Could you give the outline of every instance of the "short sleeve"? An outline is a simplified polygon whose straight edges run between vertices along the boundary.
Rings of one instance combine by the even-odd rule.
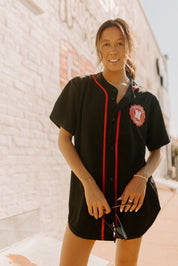
[[[151,151],[159,148],[169,143],[170,142],[169,138],[165,125],[164,120],[160,106],[160,105],[156,97],[154,95],[153,97],[152,104],[148,122],[147,138],[146,143],[147,148]]]
[[[77,77],[69,81],[62,91],[55,103],[52,111],[49,117],[54,124],[58,127],[62,127],[74,136],[76,129],[76,125],[79,114],[80,101],[81,97],[81,86],[80,79],[81,78]]]

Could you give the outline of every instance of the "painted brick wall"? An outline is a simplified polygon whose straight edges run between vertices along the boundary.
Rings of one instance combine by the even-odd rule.
[[[152,34],[143,14],[139,1],[135,0],[106,1],[102,0],[94,1],[85,1],[46,0],[44,12],[40,15],[35,15],[18,0],[0,1],[0,67],[1,71],[0,80],[0,121],[1,125],[0,148],[0,234],[4,228],[4,222],[7,218],[8,227],[7,234],[14,234],[14,229],[9,224],[24,213],[38,213],[36,232],[40,231],[54,237],[61,238],[64,232],[67,209],[70,171],[58,150],[57,143],[58,129],[49,121],[49,115],[55,101],[66,82],[73,76],[97,71],[94,44],[95,33],[100,23],[110,17],[120,16],[127,19],[132,26],[137,38],[137,59],[138,71],[137,80],[144,86],[148,86],[157,96],[160,89],[166,91],[166,89],[160,86],[160,80],[156,71],[155,58],[161,56],[159,48],[154,40]],[[36,231],[30,225],[21,232],[21,239]],[[12,242],[19,240],[19,235],[14,235]]]
[[[0,192],[1,198],[0,205],[0,219],[4,219],[10,216],[15,217],[23,213],[38,210],[39,214],[40,231],[48,232],[52,235],[58,235],[60,225],[58,222],[61,216],[61,209],[63,209],[62,216],[66,208],[60,208],[60,204],[65,202],[65,198],[61,196],[62,192],[68,190],[68,179],[66,173],[68,170],[57,149],[57,133],[49,121],[49,113],[55,98],[58,94],[60,89],[59,70],[59,45],[60,37],[59,30],[58,3],[52,4],[53,1],[48,1],[48,11],[39,16],[36,16],[18,1],[1,1],[0,12],[0,30],[1,34],[0,55],[1,60],[0,95],[1,130],[0,143]],[[26,230],[34,232],[34,229],[29,226]],[[67,178],[65,183],[64,175]],[[24,232],[25,237],[28,232]]]

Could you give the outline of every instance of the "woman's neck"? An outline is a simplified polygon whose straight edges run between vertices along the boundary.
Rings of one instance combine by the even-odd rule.
[[[114,85],[114,86],[118,86],[122,84],[129,84],[130,82],[129,78],[126,75],[125,71],[115,71],[117,72],[112,71],[108,71],[104,70],[103,73],[104,78],[110,83]]]

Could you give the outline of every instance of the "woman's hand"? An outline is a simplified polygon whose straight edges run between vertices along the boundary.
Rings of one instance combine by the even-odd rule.
[[[150,153],[148,159],[146,163],[133,177],[126,187],[125,187],[124,191],[121,196],[118,200],[121,200],[121,205],[123,204],[130,204],[130,206],[126,206],[125,209],[122,205],[120,208],[121,213],[123,209],[127,212],[128,210],[137,212],[141,207],[143,203],[145,195],[147,179],[151,176],[154,171],[158,166],[161,160],[161,148],[159,148],[151,152],[150,150]],[[142,178],[145,177],[146,179]]]
[[[95,217],[95,219],[101,218],[104,214],[104,213],[108,214],[111,210],[111,209],[104,195],[96,183],[93,179],[87,179],[83,184],[84,186],[86,202],[88,207],[88,210],[89,214]]]
[[[124,191],[121,196],[118,200],[121,200],[121,205],[125,205],[126,204],[131,206],[127,206],[124,208],[124,206],[120,206],[120,212],[122,212],[123,210],[126,212],[129,210],[131,212],[135,210],[136,213],[141,207],[143,203],[145,195],[146,189],[146,185],[147,181],[144,179],[140,177],[135,175],[128,184],[125,188]]]

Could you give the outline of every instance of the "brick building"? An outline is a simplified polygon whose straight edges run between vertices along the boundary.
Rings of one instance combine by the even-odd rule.
[[[101,23],[108,18],[120,17],[126,19],[131,26],[136,38],[136,48],[135,59],[137,67],[136,81],[142,86],[156,94],[160,100],[166,123],[169,129],[169,101],[167,87],[167,80],[166,59],[161,53],[139,0],[114,0],[108,1],[100,0],[96,1],[88,0],[8,0],[0,2],[0,65],[1,69],[0,84],[0,115],[1,123],[0,146],[0,193],[1,197],[0,206],[0,248],[3,248],[15,242],[37,233],[43,232],[53,237],[61,239],[64,231],[67,209],[69,182],[69,170],[57,147],[58,129],[49,121],[49,115],[52,109],[54,102],[65,84],[72,76],[96,72],[97,68],[96,56],[94,44],[96,31]],[[167,176],[167,169],[170,164],[169,147],[164,149],[164,158],[155,176]]]

